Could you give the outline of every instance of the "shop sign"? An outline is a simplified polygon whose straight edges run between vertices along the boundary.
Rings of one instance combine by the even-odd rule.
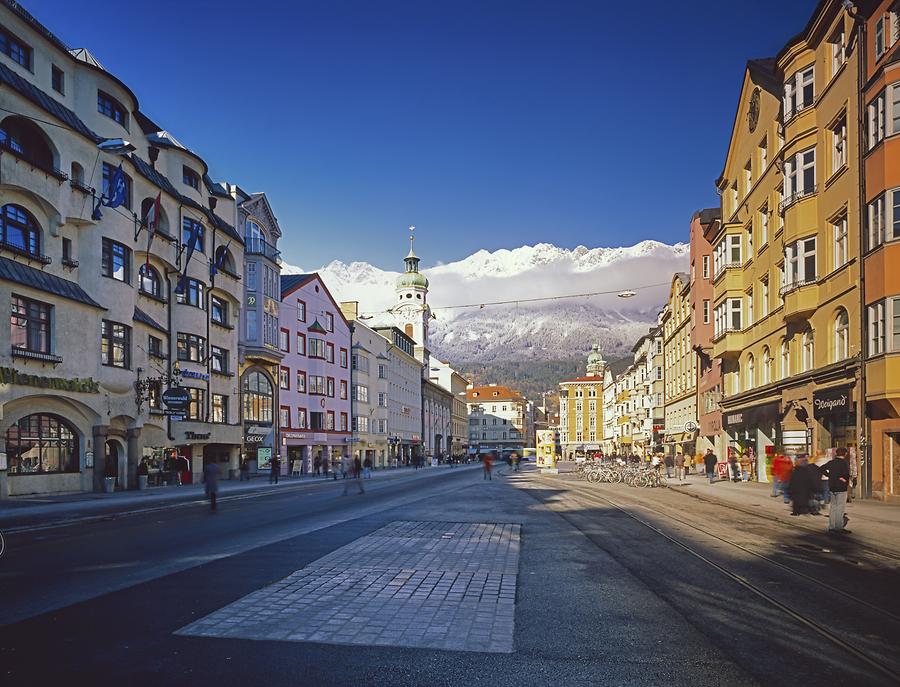
[[[785,430],[782,434],[782,443],[786,446],[806,446],[807,440],[807,429],[801,430]]]
[[[771,403],[730,411],[723,412],[722,421],[723,428],[733,428],[745,425],[758,425],[774,423],[778,422],[780,414],[780,403],[776,401]]]
[[[829,389],[820,392],[816,391],[813,395],[813,401],[814,417],[819,418],[839,414],[847,414],[853,411],[853,404],[851,400],[851,386],[847,386]]]
[[[0,367],[0,385],[9,384],[45,388],[62,391],[69,391],[85,393],[99,393],[99,383],[91,378],[70,378],[48,377],[21,373],[10,367]]]
[[[171,410],[182,414],[190,402],[191,398],[190,394],[185,388],[179,387],[171,387],[163,392],[161,396],[162,402]]]
[[[262,444],[263,442],[272,430],[270,427],[255,425],[249,425],[245,426],[244,444]]]
[[[269,468],[271,467],[272,451],[272,447],[261,447],[257,449],[257,465],[258,469]]]
[[[200,441],[205,440],[209,440],[212,434],[208,432],[204,433],[197,433],[189,431],[185,432],[186,440],[195,440]]]
[[[302,440],[307,438],[307,434],[301,432],[285,431],[280,432],[283,439],[293,439]]]
[[[209,373],[198,372],[190,370],[181,370],[181,376],[187,378],[191,378],[200,380],[205,381],[209,381]]]

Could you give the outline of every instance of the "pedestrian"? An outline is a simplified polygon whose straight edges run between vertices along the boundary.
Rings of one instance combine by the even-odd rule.
[[[365,479],[371,479],[371,473],[372,463],[371,459],[368,455],[363,462],[364,476]]]
[[[249,462],[245,457],[241,462],[239,469],[239,481],[249,481]]]
[[[850,533],[846,528],[849,518],[845,513],[847,498],[851,482],[850,466],[847,459],[847,449],[842,447],[836,450],[835,457],[823,466],[822,471],[828,480],[831,499],[830,504],[828,533]]]
[[[314,469],[314,475],[318,477],[321,473],[322,461],[321,456],[317,455],[314,459],[313,463]]]
[[[693,457],[689,454],[684,454],[684,472],[685,478],[690,475],[694,465],[695,461]],[[698,455],[696,463],[699,464],[700,460],[700,456]]]
[[[740,467],[737,456],[734,451],[730,451],[727,460],[730,479],[734,482],[740,481]]]
[[[790,459],[786,456],[782,454],[778,454],[773,458],[772,465],[772,498],[776,497],[786,489],[786,474],[787,466],[790,465]]]
[[[277,455],[270,458],[270,484],[278,484],[279,480],[280,466],[280,460]]]
[[[857,485],[858,471],[858,465],[856,452],[855,448],[852,447],[848,449],[846,458],[848,463],[849,470],[851,481],[847,493],[847,503],[851,502],[853,499],[853,492]]]
[[[751,466],[751,459],[748,451],[746,450],[741,453],[739,464],[741,475],[741,480],[744,482],[750,482]]]
[[[346,458],[342,456],[340,461],[340,465],[341,475],[342,479],[346,479],[348,472],[348,466]]]
[[[493,455],[490,453],[485,453],[482,460],[483,464],[483,479],[492,480],[492,469]]]
[[[321,461],[323,472],[324,478],[327,479],[329,471],[329,462],[327,456],[323,456]]]
[[[686,461],[685,456],[682,452],[678,452],[674,459],[674,464],[677,480],[678,478],[679,484],[684,484],[685,472],[685,465]],[[669,468],[667,467],[667,473]]]
[[[364,494],[365,492],[362,481],[362,466],[358,455],[354,457],[352,465],[348,466],[351,477],[351,479],[344,482],[343,495],[347,495],[350,483],[353,482],[357,485],[359,494]]]
[[[205,487],[205,493],[210,502],[210,508],[213,513],[217,510],[217,501],[218,483],[220,471],[219,464],[213,460],[203,466],[203,479]]]
[[[815,513],[815,495],[818,489],[818,472],[814,466],[810,465],[806,453],[798,456],[790,478],[789,489],[792,506],[792,515]]]
[[[518,455],[515,451],[510,455],[510,460],[514,472],[519,472],[519,464],[520,460]]]
[[[826,465],[831,461],[831,456],[824,454],[820,454],[815,461],[815,466],[820,475],[819,484],[819,489],[816,495],[820,509],[824,509],[824,506],[830,503],[831,497],[829,486],[829,478],[824,469]]]
[[[713,452],[712,448],[708,448],[703,460],[705,467],[707,477],[710,484],[714,483],[716,476],[716,466],[718,462],[718,458]]]
[[[682,466],[683,466],[683,453],[679,450],[677,454],[674,458],[671,454],[666,454],[664,460],[667,478],[672,478],[672,471],[674,467],[678,464],[679,458]]]

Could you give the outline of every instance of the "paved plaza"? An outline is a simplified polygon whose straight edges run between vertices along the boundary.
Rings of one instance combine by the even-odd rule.
[[[414,647],[463,651],[512,652],[520,533],[520,524],[395,521],[330,553],[282,579],[180,629],[176,634],[195,636],[341,644]]]

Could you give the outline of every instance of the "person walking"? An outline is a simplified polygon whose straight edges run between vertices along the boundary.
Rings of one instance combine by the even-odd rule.
[[[493,455],[490,453],[485,453],[482,460],[483,464],[483,479],[492,480],[492,471]]]
[[[851,481],[850,466],[847,459],[847,449],[842,447],[837,449],[835,457],[822,467],[823,474],[827,476],[830,495],[830,504],[828,533],[851,533],[845,528],[849,520],[845,513],[845,509]]]
[[[218,485],[220,470],[218,463],[215,461],[211,461],[203,466],[203,479],[205,487],[205,493],[210,502],[210,510],[215,513],[217,509],[217,501]]]
[[[674,463],[675,471],[679,484],[683,484],[685,477],[685,457],[682,452],[678,452],[674,459]],[[668,466],[667,471],[668,473]]]
[[[703,460],[706,472],[706,475],[710,484],[714,483],[716,476],[716,466],[718,462],[718,458],[713,452],[712,448],[708,448]]]
[[[329,462],[327,456],[323,456],[321,460],[324,478],[327,479],[329,471]]]
[[[730,476],[731,481],[736,482],[740,481],[740,468],[737,456],[733,451],[730,451],[727,459],[729,478]]]
[[[364,475],[363,475],[365,479],[371,479],[371,471],[372,463],[371,459],[368,455],[363,462]]]
[[[280,460],[277,456],[273,456],[270,460],[270,484],[278,484],[279,480],[280,468]]]
[[[786,488],[786,471],[787,467],[790,463],[790,459],[786,456],[782,454],[778,454],[773,458],[772,465],[772,496],[773,498],[784,492]]]
[[[510,457],[511,464],[514,472],[519,472],[519,466],[520,460],[518,454],[515,452],[513,452]]]
[[[693,457],[689,454],[683,454],[684,462],[684,472],[685,478],[690,475],[694,465],[695,461]],[[700,457],[698,454],[696,463],[697,461],[698,465]]]
[[[664,458],[664,462],[666,471],[666,477],[670,479],[672,478],[672,471],[677,465],[680,457],[682,467],[683,465],[683,454],[680,450],[674,458],[671,454],[666,454]]]
[[[314,475],[318,477],[321,473],[322,462],[321,457],[317,455],[314,459],[313,463],[314,469]]]
[[[815,512],[815,495],[818,489],[818,472],[814,466],[810,465],[806,454],[802,454],[797,457],[795,466],[792,471],[789,484],[789,489],[792,506],[792,515],[808,514]]]
[[[748,451],[746,450],[741,453],[739,464],[741,475],[741,480],[744,482],[749,482],[751,473],[751,459]]]
[[[354,457],[352,465],[349,466],[349,470],[351,477],[350,481],[345,479],[343,491],[342,495],[347,495],[349,486],[351,482],[355,483],[357,485],[359,494],[364,494],[365,492],[362,481],[362,467],[361,462],[358,456]]]
[[[239,468],[239,481],[249,481],[249,462],[246,458],[241,461]]]

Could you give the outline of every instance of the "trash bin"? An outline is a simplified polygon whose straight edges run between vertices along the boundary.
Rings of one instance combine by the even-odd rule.
[[[104,477],[103,482],[103,489],[104,493],[113,493],[115,490],[115,485],[116,477]]]
[[[148,483],[148,475],[137,475],[137,486],[138,490],[146,490]]]

